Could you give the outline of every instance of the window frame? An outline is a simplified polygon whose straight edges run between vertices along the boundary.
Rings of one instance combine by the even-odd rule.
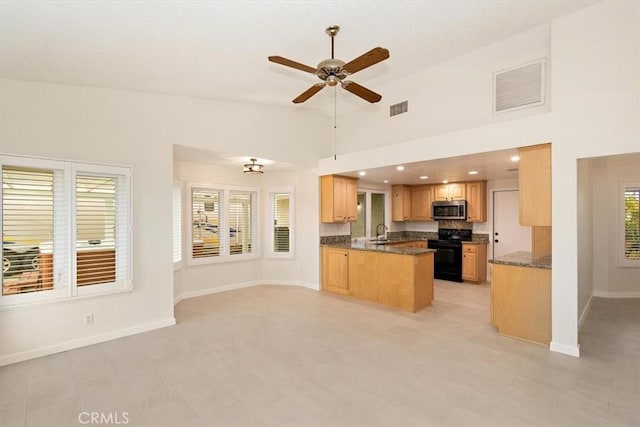
[[[4,295],[0,291],[0,311],[32,304],[45,304],[102,295],[127,292],[132,291],[132,268],[133,264],[132,241],[132,200],[131,167],[117,166],[75,161],[50,159],[28,156],[10,155],[0,154],[0,170],[4,166],[9,166],[57,170],[62,172],[62,194],[57,194],[54,187],[53,202],[60,208],[54,211],[54,227],[53,246],[61,248],[57,250],[53,249],[54,259],[54,272],[53,289],[29,293]],[[122,210],[117,207],[115,212],[122,212],[126,217],[117,216],[116,221],[124,220],[124,230],[117,229],[116,246],[116,260],[123,249],[126,260],[124,270],[119,270],[116,264],[116,279],[120,273],[124,274],[124,280],[78,287],[77,280],[77,264],[76,260],[77,248],[76,223],[77,219],[76,200],[76,178],[77,174],[114,176],[122,177],[124,194],[116,194],[116,199],[126,198],[126,204]],[[0,229],[3,221],[2,203],[0,203]],[[3,189],[0,187],[0,202],[3,196]]]
[[[173,260],[174,271],[178,269],[183,265],[184,259],[184,220],[183,222],[184,214],[184,189],[182,183],[178,181],[174,181],[172,189],[172,214],[173,212],[172,222]],[[179,259],[175,258],[176,246],[179,253]],[[177,211],[178,216],[176,219],[175,215]],[[177,242],[176,237],[178,237]]]
[[[266,251],[266,257],[272,259],[286,259],[290,260],[296,258],[296,242],[295,199],[295,190],[291,187],[286,187],[284,188],[275,188],[269,190],[268,205],[268,235],[267,242],[268,246]],[[289,194],[289,252],[274,252],[275,236],[275,230],[274,223],[276,219],[274,214],[275,200],[274,196],[277,194]]]
[[[260,191],[259,187],[195,182],[186,182],[185,197],[187,201],[185,205],[187,214],[184,219],[183,223],[186,229],[186,234],[183,234],[187,249],[185,257],[183,252],[183,258],[190,266],[214,264],[259,259],[260,257]],[[227,237],[218,239],[220,247],[218,256],[193,257],[193,201],[192,196],[193,190],[218,191],[220,196],[218,235]],[[244,192],[255,193],[255,199],[253,203],[252,215],[255,219],[255,232],[253,236],[252,248],[256,248],[252,252],[240,254],[230,254],[229,223],[229,201],[231,192]]]
[[[640,189],[640,181],[633,181],[621,181],[620,185],[619,202],[620,211],[618,215],[619,225],[619,241],[618,245],[619,259],[619,266],[621,267],[640,268],[640,260],[634,260],[626,258],[625,253],[626,234],[625,229],[625,215],[626,211],[625,202],[625,194],[628,189]]]

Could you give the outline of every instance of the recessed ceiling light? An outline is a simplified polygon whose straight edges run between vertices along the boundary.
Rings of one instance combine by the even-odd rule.
[[[398,166],[395,168],[399,171],[403,171],[405,169],[404,166]]]
[[[516,162],[520,160],[520,157],[516,155],[514,157],[513,155],[510,159],[511,161]]]
[[[366,175],[366,171],[360,171],[359,174],[360,176],[364,176]]]
[[[385,184],[390,182],[388,180],[384,180],[383,183],[385,183]]]
[[[478,171],[472,170],[473,171],[469,171],[468,174],[471,175],[477,175],[478,173]]]
[[[446,180],[443,180],[442,183],[444,184],[446,184],[450,181]]]
[[[428,176],[424,175],[426,176],[420,176],[419,179],[424,180],[428,179]]]

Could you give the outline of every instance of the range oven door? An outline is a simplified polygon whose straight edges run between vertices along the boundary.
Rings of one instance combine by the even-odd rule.
[[[453,281],[458,282],[462,282],[462,244],[458,242],[439,241],[435,240],[428,240],[428,248],[437,250],[434,255],[434,277],[438,279]]]

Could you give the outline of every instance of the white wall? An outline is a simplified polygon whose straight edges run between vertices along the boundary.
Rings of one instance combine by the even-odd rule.
[[[319,256],[318,241],[318,198],[317,187],[318,177],[309,170],[289,171],[268,171],[263,175],[248,175],[243,173],[241,168],[232,168],[216,165],[175,160],[174,165],[174,178],[184,183],[193,182],[257,187],[260,191],[259,212],[260,257],[256,259],[200,265],[190,265],[185,261],[189,246],[186,240],[183,250],[185,257],[181,267],[174,273],[175,297],[177,301],[183,298],[201,295],[228,289],[265,283],[272,284],[293,284],[319,289],[318,281],[319,273],[317,260]],[[269,191],[280,190],[290,188],[294,191],[295,205],[295,240],[296,256],[292,259],[274,259],[268,257],[269,200]],[[184,223],[189,225],[188,194],[185,195]]]
[[[550,61],[551,112],[531,110],[529,116],[505,114],[498,119],[485,116],[478,127],[433,135],[434,128],[420,123],[430,121],[430,116],[410,102],[412,113],[403,118],[403,128],[412,130],[402,134],[393,124],[379,125],[374,111],[369,110],[348,116],[352,132],[341,139],[351,144],[342,150],[363,150],[339,155],[337,160],[321,159],[318,168],[321,174],[371,168],[413,161],[436,159],[543,143],[552,141],[553,211],[552,336],[551,350],[578,356],[577,227],[577,159],[588,157],[639,151],[640,137],[640,4],[632,2],[601,2],[551,22]],[[514,38],[484,49],[480,64],[473,53],[457,58],[450,75],[456,76],[456,68],[472,69],[487,76],[476,83],[490,87],[489,70],[501,67],[514,56],[513,46],[519,45]],[[448,73],[439,71],[437,82],[456,91],[458,99],[466,96],[467,86],[457,89],[447,79]],[[540,45],[517,51],[518,60],[533,60],[540,52]],[[415,82],[435,77],[431,71],[409,77]],[[409,87],[411,83],[407,78],[399,87]],[[442,108],[449,114],[457,115],[456,110]],[[420,95],[434,98],[427,90]]]
[[[592,189],[593,241],[593,259],[591,265],[593,269],[593,288],[596,296],[619,297],[640,296],[640,268],[620,266],[620,249],[623,243],[621,234],[622,206],[621,182],[626,180],[640,181],[640,154],[631,155],[615,156],[586,160],[584,162],[593,166]]]
[[[131,166],[133,175],[133,292],[105,297],[97,297],[0,311],[0,365],[166,325],[172,324],[174,299],[171,236],[172,224],[172,147],[174,143],[224,152],[230,151],[296,164],[313,164],[317,157],[331,152],[326,145],[328,128],[325,117],[291,109],[178,97],[145,93],[17,81],[0,80],[0,152]],[[308,219],[314,223],[309,240],[301,239],[298,245],[302,255],[312,257],[312,263],[305,259],[299,272],[305,282],[317,283],[317,196],[317,185],[309,185],[308,173],[300,181],[305,183],[301,199]],[[241,269],[248,279],[260,274],[262,265]],[[94,312],[95,323],[91,326],[83,325],[84,314]]]
[[[604,228],[602,224],[598,224],[598,227],[594,227],[593,178],[593,162],[589,160],[578,160],[578,167],[577,209],[578,215],[577,229],[578,237],[578,303],[579,325],[580,327],[588,315],[588,313],[594,289],[594,276],[600,271],[595,268],[593,263],[594,255],[594,235],[599,229]]]

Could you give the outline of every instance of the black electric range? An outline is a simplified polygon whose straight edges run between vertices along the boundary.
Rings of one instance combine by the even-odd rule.
[[[452,229],[442,228],[438,230],[438,240],[428,240],[428,248],[437,250],[434,255],[434,278],[458,282],[462,282],[462,242],[472,240],[472,230]]]

